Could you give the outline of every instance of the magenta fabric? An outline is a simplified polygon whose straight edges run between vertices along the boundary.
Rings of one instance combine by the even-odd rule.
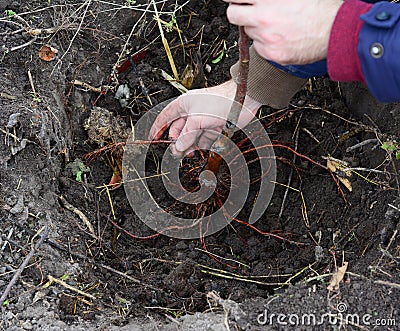
[[[346,0],[339,10],[334,22],[331,32],[328,49],[327,63],[328,73],[331,79],[337,81],[359,81],[365,84],[365,81],[359,56],[357,50],[359,39],[359,35],[363,25],[363,22],[360,18],[361,15],[369,11],[372,5],[364,2],[353,0]]]

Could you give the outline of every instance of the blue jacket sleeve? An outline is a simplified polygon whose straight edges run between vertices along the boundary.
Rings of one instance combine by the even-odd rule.
[[[387,102],[400,101],[400,22],[400,6],[394,3],[384,2],[376,3],[366,14],[360,16],[364,23],[359,36],[358,52],[365,81],[372,94],[379,100],[383,102]]]
[[[274,62],[271,61],[272,64],[280,69],[293,75],[294,76],[301,78],[308,78],[316,76],[322,76],[326,74],[327,72],[327,64],[325,60],[321,61],[319,61],[311,64],[303,65],[295,65],[283,66]]]

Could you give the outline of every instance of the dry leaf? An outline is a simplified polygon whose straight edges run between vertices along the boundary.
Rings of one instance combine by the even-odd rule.
[[[39,58],[45,61],[53,61],[56,57],[57,52],[58,54],[58,50],[49,45],[44,45],[40,48],[39,53]]]
[[[352,174],[350,170],[342,171],[347,168],[348,168],[348,164],[344,161],[343,161],[336,159],[331,158],[327,158],[327,166],[330,171],[335,174],[335,175],[342,184],[351,192],[352,192],[352,185],[349,179],[347,178],[352,176]]]
[[[181,81],[182,85],[188,89],[190,89],[193,83],[195,76],[194,78],[194,74],[193,69],[191,65],[187,65],[185,69],[182,74]]]
[[[339,267],[337,271],[333,274],[332,278],[331,278],[329,286],[326,288],[330,291],[335,292],[339,290],[339,285],[341,281],[342,281],[347,270],[348,264],[348,262],[344,262],[342,267]]]

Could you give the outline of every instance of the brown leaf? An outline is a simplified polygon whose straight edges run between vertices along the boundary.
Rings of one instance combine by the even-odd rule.
[[[329,284],[327,288],[330,292],[331,291],[335,292],[339,290],[339,285],[340,283],[343,279],[348,266],[348,262],[344,262],[342,267],[339,267],[337,271],[333,274]]]
[[[57,52],[58,54],[58,50],[49,45],[44,45],[40,48],[39,53],[39,58],[45,61],[53,61],[56,57]]]
[[[350,170],[343,171],[343,168],[344,169],[348,168],[348,164],[344,161],[339,160],[331,158],[327,158],[327,167],[350,192],[352,192],[352,185],[349,179],[348,179],[352,174]]]
[[[193,83],[194,77],[195,79],[193,69],[191,65],[187,65],[182,75],[181,81],[182,85],[188,89],[190,89]]]

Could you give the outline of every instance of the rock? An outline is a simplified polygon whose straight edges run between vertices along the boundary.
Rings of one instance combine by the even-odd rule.
[[[11,208],[10,213],[15,214],[13,215],[17,214],[22,213],[24,209],[24,198],[22,194],[20,194],[18,198],[18,200],[16,204],[15,204],[13,208]]]
[[[104,108],[98,107],[93,107],[89,118],[85,124],[85,129],[88,131],[89,143],[94,143],[103,146],[108,143],[124,141],[129,137],[130,131],[127,126],[123,119],[119,116],[111,112]]]

